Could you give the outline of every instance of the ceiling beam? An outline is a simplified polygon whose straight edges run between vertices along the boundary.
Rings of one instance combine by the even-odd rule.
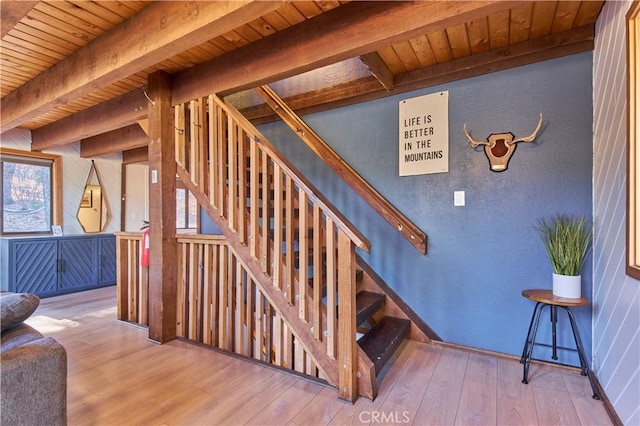
[[[508,9],[519,2],[500,1],[422,2],[352,2],[207,62],[172,76],[172,103],[175,104],[213,93],[236,91],[295,75],[301,72],[349,58],[367,54],[387,44],[467,20],[475,13],[489,14]],[[90,112],[94,107],[33,131],[32,149],[42,150],[82,139],[127,125],[133,124],[130,114],[139,107],[139,97],[131,92],[108,102],[115,109],[122,108],[126,113],[109,109],[106,105],[100,109],[100,115]],[[114,117],[120,114],[127,115],[120,126],[107,128],[104,115]],[[144,115],[137,116],[136,120],[146,117],[146,104],[143,109]],[[74,130],[74,125],[79,122],[87,124]],[[90,120],[96,120],[95,129],[90,128]],[[373,25],[377,31],[370,31]]]
[[[121,96],[94,106],[43,127],[32,130],[32,150],[40,151],[74,142],[117,129],[124,126],[135,124],[139,120],[147,117],[148,111],[148,101],[144,95],[143,91],[139,89],[127,93]]]
[[[138,123],[128,126],[81,140],[80,147],[80,157],[85,158],[91,158],[107,154],[125,151],[140,147],[144,147],[148,145],[149,137]]]
[[[575,29],[488,51],[421,69],[396,75],[394,90],[390,92],[380,87],[380,83],[373,77],[368,77],[329,88],[301,94],[284,99],[285,103],[299,115],[308,114],[406,92],[447,83],[559,57],[593,50],[595,30],[593,25],[587,25]],[[263,104],[241,109],[242,114],[254,124],[259,124],[274,121],[279,119],[270,106]]]
[[[354,1],[231,52],[173,75],[172,82],[172,104],[180,103],[212,93],[226,94],[273,82],[324,66],[372,52],[387,45],[451,26],[464,23],[475,16],[485,16],[512,8],[520,2],[502,1],[395,2],[362,2]]]
[[[363,63],[386,90],[391,91],[394,87],[394,75],[377,52],[373,52],[360,56],[360,59]]]
[[[144,163],[148,161],[148,147],[146,146],[144,147],[136,148],[131,150],[123,151],[122,156],[123,164]]]
[[[11,31],[16,24],[34,7],[40,1],[9,1],[3,0],[0,7],[0,38],[2,38]]]
[[[1,124],[3,133],[49,111],[63,103],[88,95],[98,87],[106,86],[152,66],[166,59],[232,30],[280,7],[284,2],[238,0],[229,1],[191,2],[153,2],[138,13],[17,89],[2,98],[0,105],[2,111]]]

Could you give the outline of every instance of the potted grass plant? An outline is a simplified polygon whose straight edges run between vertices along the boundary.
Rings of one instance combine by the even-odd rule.
[[[581,271],[591,247],[592,226],[583,216],[573,217],[562,215],[557,215],[552,217],[538,220],[536,229],[542,241],[553,268],[553,294],[558,297],[581,298]]]

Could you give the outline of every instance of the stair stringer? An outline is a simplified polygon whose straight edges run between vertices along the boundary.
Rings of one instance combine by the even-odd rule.
[[[358,291],[365,290],[385,294],[386,298],[384,309],[377,314],[373,319],[378,319],[384,316],[392,316],[409,320],[411,324],[409,339],[417,341],[429,343],[442,340],[398,295],[360,256],[356,254],[356,261],[357,265],[363,272],[363,279],[359,282]]]
[[[227,219],[220,215],[217,209],[212,206],[207,196],[191,180],[189,174],[181,165],[177,163],[177,173],[186,187],[195,197],[200,205],[221,230],[238,259],[242,261],[253,279],[275,310],[284,320],[291,331],[311,357],[329,384],[337,388],[338,381],[338,371],[337,360],[328,356],[323,345],[315,339],[309,329],[309,325],[300,320],[297,309],[287,302],[280,291],[274,287],[270,277],[262,272],[262,266],[259,261],[251,256],[248,246],[241,242],[238,234],[230,229]]]

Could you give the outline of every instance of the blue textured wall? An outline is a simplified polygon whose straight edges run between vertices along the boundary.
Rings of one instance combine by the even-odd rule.
[[[592,53],[585,53],[307,116],[303,119],[336,150],[338,154],[426,233],[429,239],[427,256],[419,254],[327,167],[281,122],[262,125],[260,129],[372,242],[372,251],[365,258],[377,272],[445,341],[512,354],[520,354],[534,303],[521,297],[521,290],[529,288],[551,288],[551,266],[533,226],[538,218],[559,213],[592,215]],[[450,173],[398,177],[398,101],[442,90],[449,90]],[[476,139],[483,139],[491,133],[512,132],[517,136],[528,136],[536,126],[539,112],[544,115],[544,123],[535,144],[519,144],[506,172],[491,173],[483,151],[471,149],[462,131],[465,122]],[[587,356],[591,357],[591,306],[575,309]],[[590,258],[583,272],[583,295],[591,298],[592,262]],[[573,347],[573,343],[562,314],[559,345]],[[466,191],[466,207],[453,207],[453,193],[457,190]],[[540,340],[549,341],[550,327],[545,314],[539,333]],[[561,362],[577,365],[577,356],[569,351],[561,355]],[[537,348],[534,357],[549,358],[549,349]]]

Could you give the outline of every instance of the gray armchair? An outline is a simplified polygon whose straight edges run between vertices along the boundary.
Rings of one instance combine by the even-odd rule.
[[[45,337],[29,325],[21,323],[5,330],[6,321],[1,335],[0,348],[0,367],[1,385],[0,424],[4,426],[17,425],[67,425],[67,356],[65,348],[51,337]]]

